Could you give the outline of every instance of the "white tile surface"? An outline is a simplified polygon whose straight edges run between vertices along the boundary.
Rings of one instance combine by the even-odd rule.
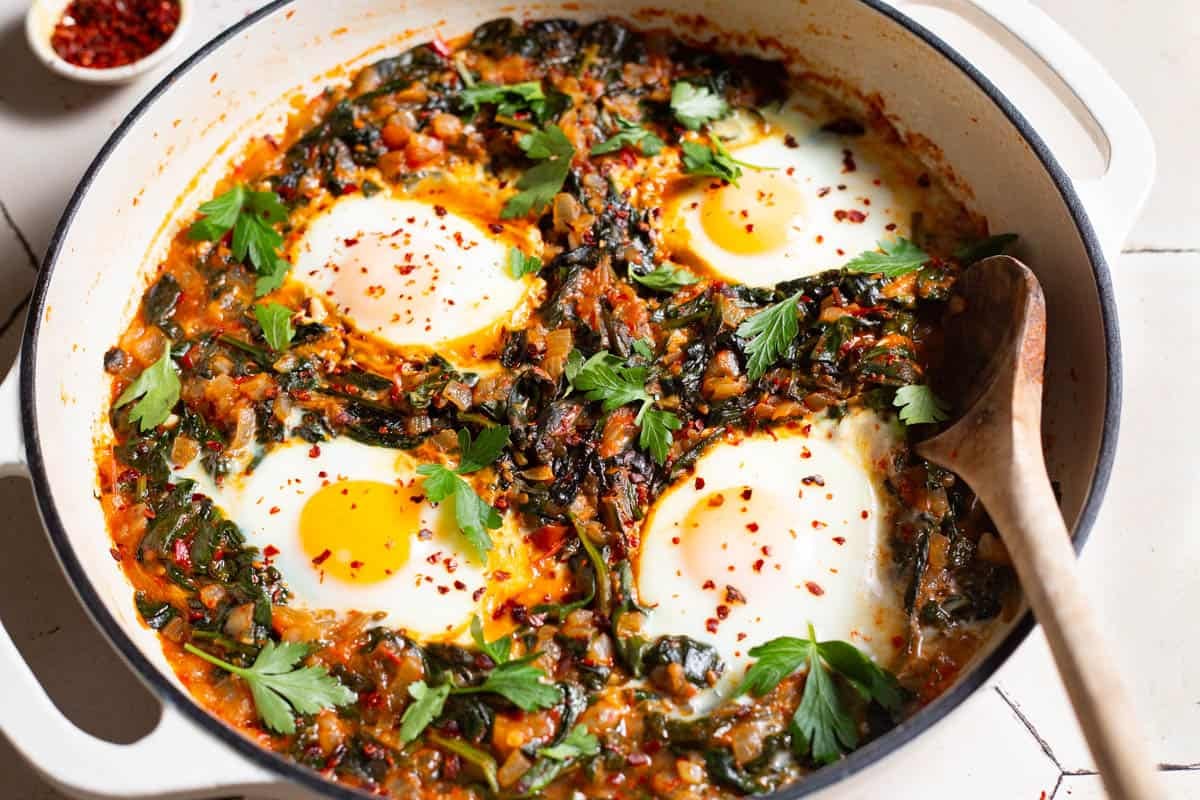
[[[1083,558],[1085,576],[1118,647],[1113,656],[1125,670],[1150,730],[1155,756],[1168,765],[1200,767],[1200,649],[1191,635],[1200,598],[1200,537],[1195,533],[1200,491],[1192,406],[1200,392],[1200,322],[1193,310],[1200,294],[1200,161],[1194,155],[1200,104],[1200,3],[1190,0],[1034,0],[1096,53],[1134,98],[1154,130],[1159,149],[1160,180],[1129,247],[1193,252],[1127,254],[1114,267],[1126,360],[1125,406],[1120,450],[1105,507]],[[1097,777],[1083,774],[1094,769],[1039,633],[1035,633],[989,685],[928,734],[854,779],[820,795],[824,799],[1101,800],[1105,795]],[[122,666],[84,616],[47,549],[26,484],[0,480],[0,524],[7,550],[0,562],[0,613],[60,707],[87,730],[126,742],[153,726],[155,703]],[[22,0],[0,0],[0,140],[9,156],[0,170],[0,202],[39,257],[78,177],[113,127],[159,75],[119,90],[81,88],[50,76],[26,53],[21,26]],[[15,229],[0,217],[0,325],[18,308],[33,281],[34,271]],[[27,769],[0,738],[1,797],[23,800],[51,800],[61,797]],[[254,0],[203,0],[190,41],[193,48],[255,6]],[[1163,773],[1173,798],[1200,798],[1200,769]],[[0,330],[0,367],[12,361],[19,339],[17,324]]]

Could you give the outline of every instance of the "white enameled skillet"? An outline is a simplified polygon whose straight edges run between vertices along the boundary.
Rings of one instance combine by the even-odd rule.
[[[340,79],[332,68],[361,65],[439,33],[449,38],[497,16],[619,17],[644,26],[676,26],[690,34],[697,15],[743,38],[746,47],[767,49],[776,41],[802,55],[809,70],[852,87],[880,104],[902,133],[924,136],[931,169],[952,170],[996,231],[1018,231],[1023,239],[1017,254],[1035,268],[1048,300],[1050,322],[1044,420],[1050,473],[1061,485],[1063,514],[1080,546],[1096,518],[1115,452],[1121,389],[1120,346],[1106,257],[1117,252],[1146,196],[1155,167],[1151,139],[1135,109],[1097,63],[1027,0],[915,0],[892,6],[873,0],[665,0],[652,14],[631,0],[520,6],[501,0],[293,0],[280,0],[251,15],[194,54],[157,86],[117,129],[80,182],[52,239],[31,304],[19,365],[0,388],[0,474],[28,474],[51,542],[73,586],[105,635],[164,703],[158,728],[134,745],[111,745],[78,729],[58,711],[0,627],[0,730],[50,780],[72,794],[92,797],[359,796],[252,744],[196,706],[167,667],[156,634],[140,624],[129,586],[108,553],[110,544],[94,490],[97,474],[91,443],[105,420],[109,384],[101,358],[135,311],[148,273],[174,232],[164,221],[201,203],[247,138],[280,127],[290,97]],[[778,796],[878,797],[869,787],[896,776],[917,745],[897,751],[955,708],[990,676],[1032,629],[1028,613],[1000,633],[949,691],[904,724]],[[1105,164],[1096,177],[1072,180],[1040,135],[1073,114],[1104,142]],[[926,21],[960,44],[970,31],[991,64],[988,75],[902,11]],[[1016,108],[995,85],[1019,95],[1036,84],[1041,100]]]

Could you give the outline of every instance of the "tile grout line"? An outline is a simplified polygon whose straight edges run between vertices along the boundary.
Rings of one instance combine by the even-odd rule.
[[[39,260],[35,254],[29,241],[15,221],[5,203],[0,199],[0,215],[2,215],[6,223],[12,230],[18,239],[26,255],[30,267],[36,272],[39,268]]]

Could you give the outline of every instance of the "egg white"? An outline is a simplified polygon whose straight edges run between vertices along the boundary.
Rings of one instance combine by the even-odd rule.
[[[779,636],[805,637],[810,622],[821,640],[837,639],[851,642],[887,666],[898,652],[892,638],[903,633],[906,625],[900,590],[889,582],[887,533],[895,510],[876,466],[901,440],[897,424],[867,410],[856,410],[838,422],[822,419],[719,442],[697,460],[693,473],[678,480],[653,505],[644,524],[636,578],[642,603],[653,607],[643,628],[650,637],[683,634],[716,647],[728,668],[716,694],[726,693],[744,674],[750,648]],[[713,693],[703,693],[696,702],[713,701]]]
[[[396,346],[437,350],[456,340],[503,326],[519,327],[529,310],[528,300],[536,278],[513,279],[508,268],[510,242],[438,204],[419,199],[379,195],[346,195],[317,211],[291,249],[292,275],[359,330],[374,335]]]
[[[364,584],[332,577],[303,545],[300,538],[301,516],[307,502],[327,483],[369,481],[392,485],[409,495],[421,496],[421,477],[415,472],[416,462],[405,452],[368,446],[341,437],[314,446],[302,441],[291,441],[270,449],[251,474],[227,477],[217,486],[195,460],[177,475],[195,480],[199,488],[243,531],[248,543],[268,552],[292,595],[291,604],[315,610],[383,612],[389,624],[422,639],[460,636],[479,609],[478,599],[487,583],[487,571],[453,527],[451,505],[422,502],[417,530],[394,530],[392,534],[409,539],[409,557],[389,578]],[[328,532],[329,559],[348,558],[343,550],[351,547],[359,531],[350,517]]]
[[[709,178],[691,178],[686,189],[673,198],[666,211],[664,231],[676,258],[698,263],[722,278],[755,286],[765,286],[839,267],[861,252],[875,249],[879,241],[910,235],[912,213],[919,205],[919,195],[892,170],[874,158],[865,138],[841,136],[821,130],[818,118],[794,105],[778,112],[762,111],[757,119],[744,114],[714,131],[732,136],[726,145],[732,156],[745,164],[737,186]]]

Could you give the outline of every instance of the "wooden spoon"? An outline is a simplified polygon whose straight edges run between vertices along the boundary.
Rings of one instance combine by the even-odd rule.
[[[1036,618],[1042,626],[1084,734],[1112,800],[1161,800],[1165,797],[1118,672],[1107,654],[1102,632],[1078,579],[1075,555],[1045,468],[1040,429],[1046,322],[1045,301],[1033,272],[1012,257],[998,256],[977,263],[966,270],[958,286],[966,302],[965,310],[951,317],[947,327],[947,363],[966,366],[951,378],[946,392],[965,413],[952,427],[916,446],[917,454],[961,476],[977,494],[999,531]]]

